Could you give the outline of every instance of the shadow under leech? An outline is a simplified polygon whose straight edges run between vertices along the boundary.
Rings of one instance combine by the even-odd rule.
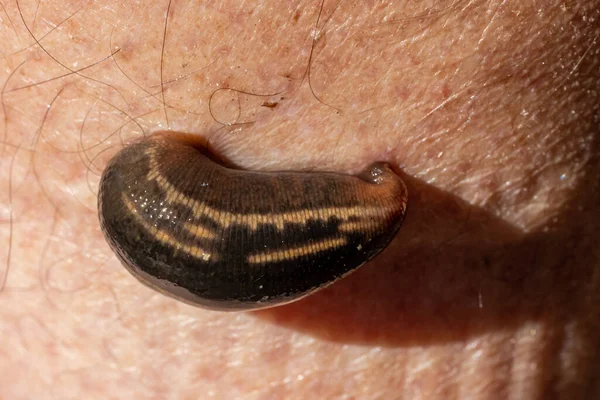
[[[588,280],[584,275],[569,266],[575,261],[565,258],[565,246],[574,240],[570,231],[559,227],[543,232],[524,233],[483,209],[470,205],[456,197],[415,179],[403,176],[409,191],[408,210],[404,225],[392,243],[376,258],[348,277],[321,291],[294,303],[253,313],[256,317],[335,342],[401,347],[441,343],[465,339],[482,333],[515,328],[530,320],[540,320],[559,325],[573,314],[575,294]]]

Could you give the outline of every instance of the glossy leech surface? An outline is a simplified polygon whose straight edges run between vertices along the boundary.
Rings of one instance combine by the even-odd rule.
[[[403,182],[385,163],[374,163],[357,176],[318,172],[256,172],[233,169],[220,165],[203,149],[161,133],[127,146],[110,161],[102,176],[99,191],[99,213],[101,226],[109,244],[127,269],[143,283],[165,294],[201,307],[220,310],[244,310],[264,308],[293,301],[324,287],[351,272],[373,257],[387,245],[401,226],[406,209],[407,191]]]

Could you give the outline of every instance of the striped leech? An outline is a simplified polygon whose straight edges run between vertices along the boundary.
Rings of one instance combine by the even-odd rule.
[[[111,160],[102,175],[99,190],[99,212],[101,227],[110,246],[127,269],[141,282],[162,293],[204,308],[235,311],[265,308],[294,301],[330,284],[353,271],[380,252],[391,240],[401,226],[406,209],[407,191],[405,184],[385,163],[374,163],[357,176],[319,172],[256,172],[233,169],[222,165],[204,149],[163,133],[149,137],[125,147]]]

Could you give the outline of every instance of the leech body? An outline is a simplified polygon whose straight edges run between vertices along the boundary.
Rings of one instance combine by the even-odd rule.
[[[102,229],[110,245],[127,269],[142,282],[157,290],[186,302],[206,308],[224,310],[243,310],[265,308],[295,300],[331,283],[362,265],[387,245],[401,225],[406,208],[407,192],[404,183],[386,164],[375,163],[357,176],[328,173],[279,172],[275,173],[251,172],[227,168],[214,161],[202,150],[164,135],[154,136],[126,147],[113,158],[103,173],[99,191],[99,212]]]

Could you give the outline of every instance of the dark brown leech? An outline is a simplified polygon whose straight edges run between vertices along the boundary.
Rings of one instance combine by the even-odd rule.
[[[152,288],[189,303],[207,308],[225,310],[258,309],[292,301],[327,285],[359,267],[385,247],[400,227],[406,210],[407,192],[404,183],[385,163],[375,163],[357,176],[328,173],[279,172],[275,173],[251,172],[226,168],[207,157],[205,151],[163,135],[154,136],[126,147],[113,158],[103,173],[99,191],[99,213],[102,228],[111,247],[134,276]]]

